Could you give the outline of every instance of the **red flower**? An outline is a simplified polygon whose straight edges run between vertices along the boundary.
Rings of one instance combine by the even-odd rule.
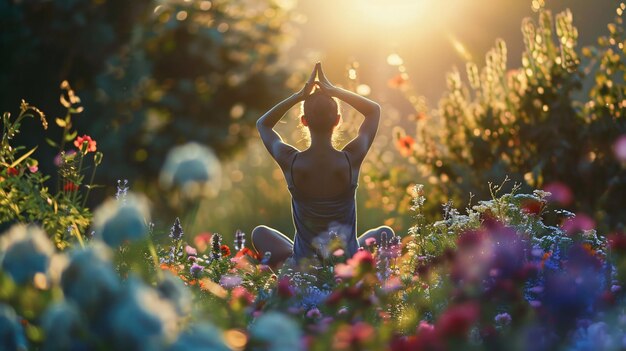
[[[333,345],[333,349],[359,349],[359,346],[363,346],[366,342],[372,338],[375,330],[372,326],[365,322],[358,322],[352,326],[346,325],[341,326],[335,335]]]
[[[620,254],[626,253],[626,235],[618,233],[614,233],[616,234],[611,234],[608,238],[608,242],[609,246],[612,251],[622,253]]]
[[[529,199],[522,201],[521,206],[522,211],[528,214],[534,215],[538,215],[542,212],[544,205],[544,203],[540,201]]]
[[[462,338],[466,337],[469,330],[473,323],[475,322],[479,315],[479,307],[474,303],[467,303],[459,305],[453,306],[447,309],[440,317],[435,328],[442,337],[457,337]]]
[[[204,252],[207,248],[212,236],[212,233],[206,232],[202,233],[198,233],[194,238],[194,242],[195,246],[200,252]]]
[[[246,306],[254,302],[255,296],[249,292],[249,291],[239,285],[232,290],[232,294],[231,303],[233,303],[237,302],[242,304]]]
[[[79,189],[79,185],[76,184],[72,182],[68,181],[67,181],[64,186],[64,191],[67,192],[71,192],[76,191]]]
[[[229,247],[226,245],[224,244],[220,246],[220,249],[223,257],[227,257],[231,255],[231,251]]]
[[[291,285],[290,278],[287,276],[283,276],[278,282],[277,287],[278,291],[278,295],[284,297],[291,297],[295,294],[292,286]]]
[[[8,167],[10,168],[7,168],[7,175],[10,176],[16,176],[20,173],[19,172],[16,168],[12,167]]]
[[[260,256],[254,252],[250,249],[246,247],[244,247],[244,248],[236,253],[235,258],[239,258],[247,255],[248,256],[256,260],[260,260]]]
[[[399,73],[388,81],[388,85],[392,88],[400,89],[406,87],[408,83],[408,79],[407,75],[403,73]]]
[[[411,155],[413,151],[415,143],[415,141],[412,137],[408,135],[404,135],[404,136],[399,137],[396,142],[396,147],[399,151],[403,157],[407,157]]]
[[[82,137],[77,137],[74,142],[74,146],[78,148],[79,150],[83,151],[83,144],[87,141],[87,145],[85,150],[84,151],[85,154],[89,152],[95,152],[97,148],[96,147],[96,141],[91,138],[91,137],[87,135],[83,135]]]

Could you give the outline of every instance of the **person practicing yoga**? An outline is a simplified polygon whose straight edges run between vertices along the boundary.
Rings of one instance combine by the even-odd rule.
[[[282,170],[292,197],[292,215],[296,232],[293,242],[279,231],[263,225],[255,227],[252,233],[252,246],[261,255],[269,251],[271,255],[269,265],[276,268],[291,256],[297,264],[304,258],[323,261],[328,254],[323,248],[335,234],[343,241],[345,254],[350,258],[368,238],[373,238],[380,244],[383,231],[390,238],[395,234],[390,227],[382,226],[368,231],[357,239],[356,232],[356,189],[361,165],[376,135],[380,118],[380,108],[378,104],[362,96],[332,85],[325,76],[320,63],[317,63],[308,81],[301,90],[274,106],[257,121],[257,127],[264,145]],[[303,152],[284,142],[273,128],[291,107],[303,101],[301,122],[310,132],[310,147]],[[347,103],[365,116],[357,136],[340,151],[332,147],[333,134],[341,119],[336,98]]]

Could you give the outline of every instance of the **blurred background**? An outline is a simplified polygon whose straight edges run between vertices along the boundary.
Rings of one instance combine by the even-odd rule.
[[[489,199],[488,181],[499,183],[507,176],[529,189],[558,185],[574,199],[558,204],[596,219],[599,224],[612,228],[624,228],[624,166],[613,150],[624,130],[623,77],[613,79],[611,67],[602,60],[611,54],[622,57],[620,10],[621,2],[612,0],[497,1],[493,0],[341,0],[202,0],[66,0],[62,1],[0,0],[0,106],[3,111],[17,111],[21,98],[40,108],[52,119],[65,110],[59,102],[60,83],[67,79],[81,99],[85,111],[74,119],[78,133],[92,135],[105,157],[95,181],[107,187],[94,193],[93,206],[114,193],[117,179],[128,179],[132,190],[145,193],[152,199],[158,231],[165,232],[175,216],[185,217],[186,233],[220,232],[228,238],[237,228],[249,233],[255,225],[266,224],[293,236],[290,200],[281,172],[260,144],[253,124],[262,113],[299,88],[316,61],[322,61],[331,81],[382,103],[383,121],[375,146],[364,164],[358,194],[360,231],[387,223],[403,234],[411,224],[410,205],[412,184],[425,183],[431,216],[441,217],[441,204],[450,201],[463,208],[474,193],[474,201]],[[189,206],[158,186],[159,171],[170,148],[193,140],[213,148],[221,160],[222,178],[218,194]],[[466,70],[469,62],[481,69],[493,66],[494,56],[502,67],[477,74],[477,81],[504,81],[488,95],[479,82],[461,83],[446,73]],[[302,149],[307,143],[297,123],[298,112],[296,107],[278,128],[287,141]],[[62,133],[59,127],[43,132],[36,128],[24,130],[18,142],[31,147]],[[344,144],[353,137],[361,118],[344,104],[342,131]],[[54,150],[41,148],[36,152],[42,169],[54,175]],[[489,118],[512,113],[520,118],[494,126]],[[520,67],[525,80],[507,81],[511,71]],[[557,133],[544,135],[523,134],[526,127]],[[568,8],[573,12],[573,22],[554,16]],[[548,140],[564,140],[564,149],[548,144]],[[522,30],[523,19],[529,16],[535,24]],[[591,146],[578,143],[578,138],[598,141]],[[469,119],[453,126],[451,116]],[[551,64],[536,59],[545,54]],[[586,56],[581,53],[585,47],[593,47]],[[575,134],[561,126],[574,126]],[[497,53],[486,56],[495,46]]]

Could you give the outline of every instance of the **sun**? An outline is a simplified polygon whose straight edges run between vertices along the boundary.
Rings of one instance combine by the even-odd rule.
[[[425,17],[430,3],[436,2],[432,0],[353,0],[353,7],[356,15],[364,20],[376,26],[389,27],[401,27],[409,25]]]

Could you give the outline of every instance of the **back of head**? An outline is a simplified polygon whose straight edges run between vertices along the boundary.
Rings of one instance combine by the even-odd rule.
[[[319,90],[316,90],[305,99],[303,105],[303,111],[304,117],[310,130],[314,132],[331,132],[336,124],[339,112],[339,106],[335,99],[328,95],[323,93]]]

